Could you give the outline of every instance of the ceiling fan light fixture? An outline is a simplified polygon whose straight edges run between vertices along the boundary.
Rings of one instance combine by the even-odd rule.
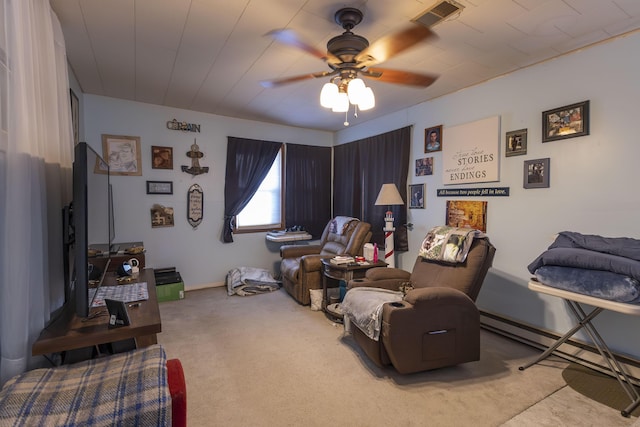
[[[332,108],[337,103],[337,99],[339,94],[338,86],[333,83],[329,82],[323,86],[321,91],[320,98],[320,103],[322,107],[327,108]]]

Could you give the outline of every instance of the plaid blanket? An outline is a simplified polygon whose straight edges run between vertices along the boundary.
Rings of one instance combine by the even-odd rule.
[[[0,426],[171,426],[171,400],[167,379],[166,356],[160,344],[108,357],[47,369],[38,369],[21,374],[8,381],[0,392]]]

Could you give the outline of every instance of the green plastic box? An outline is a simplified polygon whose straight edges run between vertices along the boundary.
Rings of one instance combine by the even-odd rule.
[[[157,285],[156,288],[157,298],[158,302],[174,301],[175,300],[184,299],[184,282],[178,282],[176,283]]]

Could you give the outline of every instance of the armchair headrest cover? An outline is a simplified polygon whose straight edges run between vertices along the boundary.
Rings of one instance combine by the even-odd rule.
[[[478,230],[466,227],[435,226],[429,231],[423,241],[419,252],[419,256],[427,260],[451,263],[460,263],[464,262],[471,247],[474,238],[481,238],[486,237],[485,234]]]

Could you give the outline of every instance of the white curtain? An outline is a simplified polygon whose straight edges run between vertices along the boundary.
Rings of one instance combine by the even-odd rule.
[[[0,118],[2,122],[0,145],[0,384],[17,374],[42,364],[42,358],[31,358],[31,346],[49,320],[53,309],[60,306],[64,300],[64,287],[62,269],[62,207],[71,200],[71,168],[73,144],[66,56],[64,42],[58,19],[52,11],[48,0],[2,0],[3,33],[0,60],[2,68],[0,75]]]

